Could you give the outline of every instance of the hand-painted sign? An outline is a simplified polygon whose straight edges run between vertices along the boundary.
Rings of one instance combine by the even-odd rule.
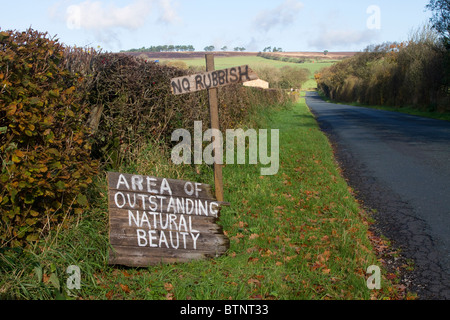
[[[217,202],[211,195],[211,189],[209,185],[186,181],[110,172],[108,176],[108,187],[110,222],[110,243],[112,247],[109,257],[109,264],[117,264],[135,267],[142,267],[162,263],[188,262],[194,260],[220,256],[229,248],[229,240],[223,233],[221,228],[217,223],[222,203]]]
[[[247,65],[234,67],[228,69],[218,70],[197,74],[175,78],[171,80],[171,87],[172,93],[176,95],[214,88],[222,87],[236,83],[240,83],[258,79],[257,74]]]

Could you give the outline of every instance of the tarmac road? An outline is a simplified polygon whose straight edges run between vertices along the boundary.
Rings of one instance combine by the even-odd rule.
[[[398,113],[324,102],[316,92],[307,92],[306,103],[316,118],[321,128],[328,136],[335,150],[336,157],[350,185],[358,192],[358,196],[367,207],[378,210],[375,216],[377,228],[399,248],[405,258],[413,260],[415,267],[407,284],[410,290],[418,293],[420,299],[429,300],[450,299],[450,122],[430,119]]]

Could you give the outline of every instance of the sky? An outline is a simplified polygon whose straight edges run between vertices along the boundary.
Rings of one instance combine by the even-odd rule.
[[[36,30],[48,32],[52,36],[56,36],[64,45],[100,48],[104,51],[116,52],[123,50],[161,45],[193,45],[197,52],[212,44],[218,50],[225,46],[231,51],[236,47],[244,47],[248,51],[261,51],[268,46],[280,48],[285,52],[306,51],[361,51],[369,45],[397,41],[406,41],[413,31],[428,22],[432,13],[424,9],[430,0],[228,0],[224,1],[208,0],[58,0],[0,0],[1,7],[0,24],[1,30],[17,30],[22,31],[30,27]]]

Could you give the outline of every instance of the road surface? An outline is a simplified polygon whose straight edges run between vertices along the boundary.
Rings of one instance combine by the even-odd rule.
[[[314,92],[308,92],[306,98],[307,105],[316,117],[321,128],[328,136],[335,149],[337,158],[350,185],[358,192],[358,196],[370,208],[378,210],[375,216],[377,228],[401,250],[403,256],[414,261],[415,268],[410,278],[410,289],[418,293],[420,299],[450,299],[450,122],[430,119],[391,112],[359,107],[326,103]]]

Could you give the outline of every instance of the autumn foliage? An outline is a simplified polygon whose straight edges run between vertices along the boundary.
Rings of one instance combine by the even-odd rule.
[[[29,241],[37,240],[42,233],[63,221],[70,210],[77,210],[86,206],[87,199],[83,193],[97,169],[97,162],[90,159],[90,145],[87,139],[88,129],[85,123],[89,110],[80,101],[80,94],[77,90],[78,79],[61,65],[64,52],[63,46],[45,34],[30,30],[23,32],[0,32],[0,154],[2,165],[0,175],[0,243],[14,246]]]

